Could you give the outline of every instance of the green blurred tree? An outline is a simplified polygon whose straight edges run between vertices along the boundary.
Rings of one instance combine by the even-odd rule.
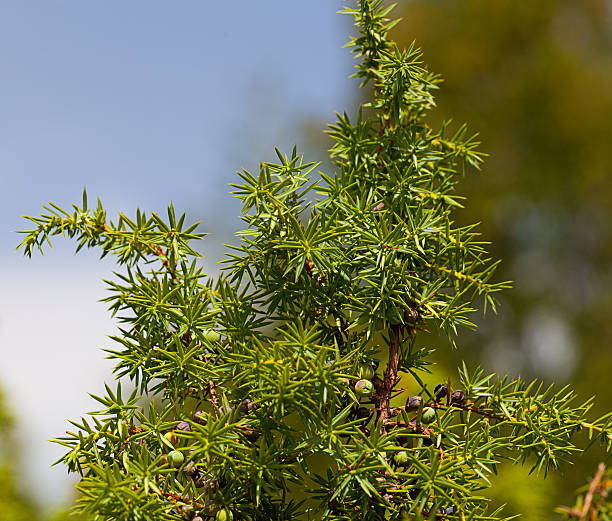
[[[444,81],[436,98],[437,110],[430,112],[430,123],[434,124],[451,117],[458,121],[470,120],[470,127],[482,135],[482,149],[489,154],[480,176],[468,176],[462,185],[470,204],[458,214],[459,223],[482,219],[482,234],[492,242],[491,251],[504,260],[500,268],[501,277],[515,280],[514,288],[502,294],[502,313],[492,320],[481,320],[476,333],[462,332],[458,341],[462,348],[454,353],[444,352],[442,361],[451,367],[468,347],[481,353],[483,362],[492,369],[542,376],[550,380],[570,380],[583,396],[597,395],[600,411],[612,408],[608,373],[612,363],[612,321],[608,320],[612,303],[612,153],[612,11],[608,0],[544,0],[536,2],[516,2],[508,0],[415,0],[401,4],[403,22],[394,28],[393,37],[406,47],[415,39],[432,70],[444,71]],[[552,506],[580,483],[601,455],[594,451],[577,462],[577,466],[536,499],[539,504],[543,497]],[[500,497],[523,512],[524,490],[501,483],[496,488]],[[541,518],[531,509],[532,519]]]
[[[501,272],[516,281],[515,289],[504,294],[505,312],[488,339],[490,344],[517,346],[513,354],[515,369],[558,379],[568,378],[574,373],[605,398],[605,376],[612,353],[612,323],[608,318],[612,295],[609,265],[612,258],[612,154],[608,151],[612,136],[612,27],[609,2],[604,0],[524,2],[472,0],[416,1],[406,2],[403,23],[395,28],[394,37],[406,47],[414,39],[426,49],[425,58],[434,70],[445,70],[442,87],[436,98],[437,110],[430,113],[430,121],[465,120],[483,136],[483,148],[490,156],[482,167],[484,176],[466,178],[464,186],[471,204],[457,217],[471,223],[475,215],[482,218],[483,235],[491,240],[494,255],[505,259]],[[534,348],[534,343],[545,344],[546,331],[532,330],[534,314],[552,331],[558,319],[569,328],[550,337],[582,351],[577,354]],[[489,330],[480,330],[478,340],[479,345]],[[565,360],[572,362],[563,366],[556,365]]]
[[[13,420],[6,407],[2,391],[0,389],[0,521],[29,521],[35,518],[35,508],[26,491],[22,490],[16,482],[14,477],[17,464],[15,441],[13,434]]]
[[[32,489],[23,487],[18,478],[18,467],[21,463],[20,455],[22,447],[20,447],[14,433],[14,419],[5,402],[3,392],[0,388],[0,521],[31,521],[35,519],[41,521],[85,521],[91,518],[84,514],[70,515],[66,508],[56,508],[52,513],[41,513],[41,509],[46,510],[45,506],[37,505],[31,494]]]

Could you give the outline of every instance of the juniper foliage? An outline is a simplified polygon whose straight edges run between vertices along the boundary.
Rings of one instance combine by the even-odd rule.
[[[612,430],[610,415],[589,421],[590,402],[578,402],[570,389],[484,374],[480,368],[460,367],[457,377],[431,389],[422,379],[431,361],[431,351],[418,346],[417,337],[421,330],[444,330],[452,339],[459,326],[473,327],[469,317],[478,301],[495,310],[495,294],[508,284],[492,281],[497,262],[491,261],[475,226],[455,226],[453,212],[463,204],[454,189],[467,169],[477,168],[483,157],[464,125],[453,131],[449,122],[436,131],[424,122],[440,80],[426,69],[416,46],[401,51],[386,35],[394,24],[381,0],[361,0],[355,8],[342,11],[354,17],[359,32],[348,44],[359,61],[355,76],[372,86],[372,99],[353,118],[341,113],[330,127],[334,173],[320,173],[295,150],[288,156],[278,152],[278,163],[264,162],[256,174],[243,170],[233,192],[243,203],[241,242],[228,256],[222,276],[212,280],[201,271],[194,242],[204,237],[170,206],[166,218],[138,211],[134,220],[121,214],[116,222],[109,221],[101,203],[90,209],[86,197],[69,212],[51,203],[41,217],[28,217],[32,224],[21,245],[27,256],[60,233],[76,240],[78,247],[98,247],[126,269],[109,282],[109,308],[122,325],[108,356],[116,360],[116,377],[129,377],[136,389],[128,396],[107,386],[105,396],[94,396],[102,408],[74,424],[75,430],[56,440],[68,450],[59,461],[80,476],[78,510],[101,520],[217,518],[253,520],[290,519],[380,520],[385,519],[507,519],[501,510],[490,507],[485,490],[500,461],[527,462],[545,474],[585,449],[574,440],[581,430],[610,449]],[[410,398],[397,383],[411,377],[422,390]]]

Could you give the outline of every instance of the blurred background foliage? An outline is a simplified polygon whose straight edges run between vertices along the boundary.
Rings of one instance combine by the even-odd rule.
[[[476,316],[477,331],[461,333],[458,350],[439,349],[440,369],[451,373],[458,360],[478,358],[487,369],[564,384],[571,383],[584,398],[596,395],[597,413],[612,410],[609,374],[612,367],[612,76],[612,3],[607,0],[540,0],[534,3],[505,0],[419,0],[402,2],[396,11],[403,19],[392,35],[404,47],[414,40],[423,51],[423,61],[444,79],[436,98],[437,107],[429,117],[434,127],[451,117],[456,124],[467,122],[471,131],[480,133],[481,150],[489,154],[480,174],[468,175],[458,190],[467,198],[466,208],[458,213],[461,223],[482,222],[480,229],[494,258],[503,258],[497,279],[514,281],[514,288],[503,293],[499,315]],[[603,454],[593,449],[582,460],[548,482],[531,479],[518,467],[502,469],[494,490],[498,498],[529,520],[553,518],[552,507],[563,502],[594,471]]]
[[[71,516],[68,508],[56,507],[50,510],[48,506],[38,505],[34,498],[33,490],[37,483],[29,483],[25,488],[18,477],[17,466],[23,463],[21,456],[23,448],[19,441],[19,434],[15,431],[13,415],[4,397],[2,389],[0,389],[0,521],[88,521],[87,516]]]
[[[496,278],[514,281],[514,288],[503,293],[499,315],[474,316],[479,328],[473,332],[461,332],[456,351],[440,348],[437,353],[439,364],[431,381],[453,374],[459,360],[480,361],[487,369],[559,383],[571,383],[584,398],[596,394],[597,413],[612,410],[609,374],[612,363],[612,81],[612,4],[607,0],[540,0],[536,2],[517,2],[509,0],[418,0],[401,2],[394,14],[403,18],[392,36],[405,47],[414,40],[423,51],[426,65],[444,78],[430,122],[434,127],[451,117],[457,125],[466,121],[473,132],[480,132],[481,150],[489,154],[481,173],[468,175],[459,190],[468,202],[458,216],[462,224],[479,221],[493,257],[504,259]],[[543,481],[519,467],[502,468],[493,489],[498,500],[528,520],[557,518],[552,513],[555,504],[569,504],[571,493],[592,473],[603,455],[594,449],[572,467],[566,466],[563,474]],[[37,518],[31,502],[11,483],[11,469],[19,463],[8,416],[0,403],[0,519],[14,521]],[[322,121],[303,121],[301,126],[308,156],[323,159],[322,169],[330,170],[324,154],[330,143],[321,132]],[[444,346],[442,338],[426,338],[427,344]],[[54,521],[65,518],[63,513],[53,516]],[[341,109],[355,105],[349,99]]]
[[[0,388],[0,521],[28,521],[39,518],[35,513],[35,507],[28,491],[17,484],[14,478],[16,467],[19,463],[19,445],[13,430],[13,419],[5,403],[4,396]]]
[[[467,198],[466,208],[458,214],[462,222],[480,221],[483,237],[491,243],[492,257],[504,259],[497,278],[514,280],[514,288],[503,293],[501,314],[480,319],[476,334],[463,334],[461,344],[479,352],[486,366],[497,371],[539,376],[559,382],[571,381],[587,394],[597,393],[603,409],[609,409],[607,378],[612,352],[612,324],[609,318],[612,301],[612,150],[612,5],[606,0],[544,0],[533,2],[466,0],[406,1],[400,10],[403,17],[393,36],[406,47],[415,39],[429,67],[444,78],[430,122],[436,126],[451,117],[457,124],[467,122],[473,132],[479,132],[483,151],[489,154],[480,174],[467,176],[460,189]]]

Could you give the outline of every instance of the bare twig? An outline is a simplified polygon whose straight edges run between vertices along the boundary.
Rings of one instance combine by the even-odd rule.
[[[215,385],[213,381],[211,381],[213,380],[209,381],[209,391],[211,399],[210,400],[214,410],[215,415],[218,419],[220,404],[220,400],[217,394]]]

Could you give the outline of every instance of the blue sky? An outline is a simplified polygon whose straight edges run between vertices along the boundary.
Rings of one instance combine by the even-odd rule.
[[[86,392],[100,393],[112,367],[99,349],[111,343],[104,337],[114,329],[99,298],[105,296],[101,278],[110,276],[112,261],[98,262],[96,253],[72,254],[73,246],[60,240],[45,257],[26,261],[14,250],[19,238],[12,231],[24,227],[23,214],[36,215],[47,199],[65,206],[78,201],[85,185],[91,197],[99,196],[112,213],[142,208],[163,211],[168,201],[204,223],[212,235],[210,245],[219,245],[238,224],[238,207],[228,194],[227,183],[234,181],[234,171],[243,167],[254,168],[260,159],[272,157],[274,144],[286,149],[301,138],[298,127],[306,119],[330,123],[335,111],[351,110],[356,82],[348,79],[353,63],[348,50],[341,48],[348,38],[351,19],[334,13],[344,5],[336,0],[246,2],[162,1],[100,2],[29,0],[3,3],[0,21],[0,177],[2,181],[0,255],[3,298],[0,304],[0,382],[18,419],[19,438],[26,461],[24,478],[36,480],[38,499],[48,506],[69,500],[69,481],[63,468],[49,466],[63,451],[44,441],[62,434],[68,427],[65,418],[75,418],[96,407]]]

